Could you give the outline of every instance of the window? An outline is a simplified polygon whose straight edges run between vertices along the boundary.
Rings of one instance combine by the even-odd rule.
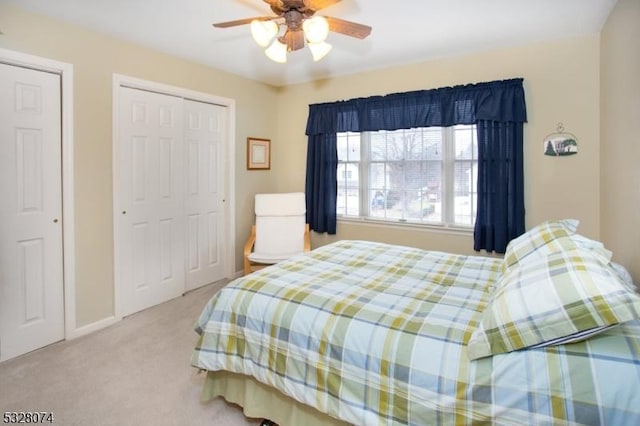
[[[451,226],[473,226],[476,214],[477,160],[477,148],[476,129],[474,125],[459,125],[445,128],[431,127],[404,130],[338,134],[338,185],[337,214],[344,217],[358,217],[385,221],[432,224]]]

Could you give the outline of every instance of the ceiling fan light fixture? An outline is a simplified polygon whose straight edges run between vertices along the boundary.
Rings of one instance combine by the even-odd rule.
[[[299,51],[308,45],[314,61],[319,61],[323,58],[332,50],[332,46],[326,42],[329,32],[334,32],[359,39],[363,39],[369,36],[372,30],[370,26],[333,17],[316,15],[317,11],[333,5],[341,0],[264,0],[270,7],[275,16],[261,16],[216,23],[212,24],[216,28],[227,28],[250,24],[252,36],[257,43],[264,48],[265,53],[268,58],[279,63],[286,63],[288,52]]]
[[[286,63],[287,59],[287,44],[282,43],[277,39],[266,49],[265,48],[265,53],[267,57],[275,62],[282,63]]]
[[[318,43],[313,43],[309,42],[308,45],[313,57],[313,60],[316,62],[320,60],[326,56],[332,49],[332,45],[323,41]]]
[[[329,31],[329,26],[327,21],[324,17],[320,16],[316,16],[305,20],[302,25],[304,33],[306,38],[309,43],[320,43],[325,41],[328,35]]]
[[[265,21],[256,19],[251,22],[251,33],[253,38],[260,46],[264,47],[268,46],[272,39],[278,34],[279,28],[277,24],[273,21],[269,20]]]

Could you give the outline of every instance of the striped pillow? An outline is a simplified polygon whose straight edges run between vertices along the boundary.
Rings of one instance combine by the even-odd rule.
[[[486,309],[482,314],[479,325],[473,332],[468,343],[468,353],[471,360],[525,348],[546,346],[583,340],[616,324],[640,318],[640,296],[623,283],[618,274],[601,256],[589,250],[574,248],[549,253],[543,256],[533,256],[506,271],[498,281]]]

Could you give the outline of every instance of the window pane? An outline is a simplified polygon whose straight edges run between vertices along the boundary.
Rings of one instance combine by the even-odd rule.
[[[393,132],[386,132],[386,139],[387,143],[386,158],[387,161],[398,161],[404,159],[404,140],[401,131],[397,131]]]
[[[456,161],[454,175],[454,224],[471,226],[475,223],[476,209],[477,167],[477,142],[476,127],[472,125],[466,126],[455,126],[454,130],[455,144],[455,157]]]
[[[384,217],[390,219],[400,219],[404,218],[404,197],[405,195],[402,190],[393,188],[386,191],[386,196],[384,212]]]
[[[359,188],[350,186],[344,187],[346,186],[338,186],[337,205],[337,209],[336,211],[338,215],[359,216]]]
[[[358,133],[348,132],[350,133],[339,133],[337,136],[337,144],[338,160],[343,161],[360,162],[360,134]]]
[[[408,161],[404,163],[405,188],[409,190],[413,190],[417,195],[421,188],[427,186],[429,162],[425,161]]]
[[[337,171],[337,186],[338,190],[337,201],[337,214],[346,214],[346,199],[344,199],[345,193],[344,195],[343,191],[346,186],[346,181],[344,178],[346,168],[344,164],[338,164]]]
[[[347,133],[341,133],[337,135],[337,146],[338,156],[337,179],[338,192],[337,201],[337,215],[359,215],[359,190],[360,178],[359,173],[360,151],[360,134],[349,132]]]
[[[472,163],[471,180],[471,195],[470,193],[471,198],[470,202],[471,206],[471,220],[470,225],[474,225],[475,223],[477,211],[477,187],[478,165],[477,160]],[[475,146],[477,150],[477,142]]]
[[[348,138],[346,134],[342,133],[337,135],[337,146],[338,160],[341,161],[347,161],[348,159]]]
[[[404,183],[404,162],[396,161],[388,161],[386,164],[386,180],[388,185],[388,189],[399,189],[403,187]]]
[[[434,160],[442,160],[442,128],[427,128],[423,130],[424,145],[425,159]]]
[[[359,207],[360,203],[359,196],[359,187],[347,187],[346,192],[346,215],[351,216],[359,216],[360,214]]]
[[[370,160],[374,161],[386,160],[386,141],[385,132],[370,132]]]
[[[360,148],[360,135],[357,133],[349,133],[348,146],[348,160],[354,162],[359,162],[361,157]]]
[[[369,188],[372,190],[385,190],[387,186],[385,168],[386,170],[385,163],[371,163],[369,170]]]
[[[384,190],[378,189],[371,189],[370,192],[369,198],[371,202],[370,205],[370,216],[377,217],[381,217],[381,211],[385,209],[386,199]]]
[[[455,163],[455,184],[454,191],[457,196],[467,194],[471,192],[471,181],[472,177],[471,174],[473,170],[472,166],[472,162],[468,161],[459,161]]]
[[[456,224],[472,225],[472,188],[471,186],[473,181],[472,174],[474,171],[471,161],[459,161],[455,163],[454,207],[454,220]]]
[[[455,150],[456,160],[467,159],[477,159],[477,144],[475,144],[475,130],[474,126],[455,126]]]
[[[422,137],[422,133],[421,129],[414,129],[410,130],[405,130],[404,135],[405,153],[404,158],[408,160],[420,160],[424,158],[424,145]]]
[[[423,220],[433,222],[442,222],[442,199],[442,182],[443,164],[439,161],[427,161],[427,172],[424,181],[425,185],[421,187],[420,192],[421,206],[423,213]]]

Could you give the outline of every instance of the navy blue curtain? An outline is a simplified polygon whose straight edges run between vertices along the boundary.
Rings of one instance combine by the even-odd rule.
[[[335,202],[337,195],[336,170],[319,172],[318,168],[326,167],[331,168],[337,167],[337,156],[335,139],[336,133],[351,131],[355,132],[404,129],[433,126],[444,127],[460,124],[478,124],[480,142],[480,123],[512,123],[515,130],[511,132],[499,131],[485,132],[485,143],[493,148],[494,139],[498,134],[516,138],[510,142],[513,152],[520,152],[519,162],[505,155],[501,161],[495,155],[488,160],[479,159],[479,176],[483,176],[483,185],[491,190],[478,191],[478,214],[474,238],[474,249],[503,252],[508,241],[524,232],[524,226],[517,225],[524,222],[524,208],[510,204],[506,207],[496,200],[496,191],[501,192],[506,188],[519,193],[519,199],[523,197],[523,180],[503,185],[501,179],[507,179],[509,174],[486,172],[485,167],[494,167],[500,162],[520,163],[520,174],[522,174],[522,123],[526,121],[526,111],[522,78],[433,89],[310,105],[306,133],[309,138],[306,179],[307,219],[312,229],[318,232],[336,233]],[[506,210],[507,219],[495,209]],[[503,194],[500,199],[516,199]],[[323,159],[336,158],[335,164]],[[333,179],[333,183],[326,180],[320,183],[319,179]],[[515,219],[510,215],[523,215]],[[485,149],[483,153],[492,152]],[[502,163],[501,168],[508,167]]]
[[[483,249],[489,252],[493,251],[504,254],[508,242],[525,231],[525,223],[523,157],[523,122],[501,122],[486,120],[481,120],[476,123],[478,136],[478,165],[477,212],[474,233],[474,250],[479,251]]]
[[[337,168],[338,163],[337,146],[337,135],[332,133],[309,136],[307,155],[307,163],[305,189],[306,199],[306,221],[315,232],[335,234],[336,230]]]

